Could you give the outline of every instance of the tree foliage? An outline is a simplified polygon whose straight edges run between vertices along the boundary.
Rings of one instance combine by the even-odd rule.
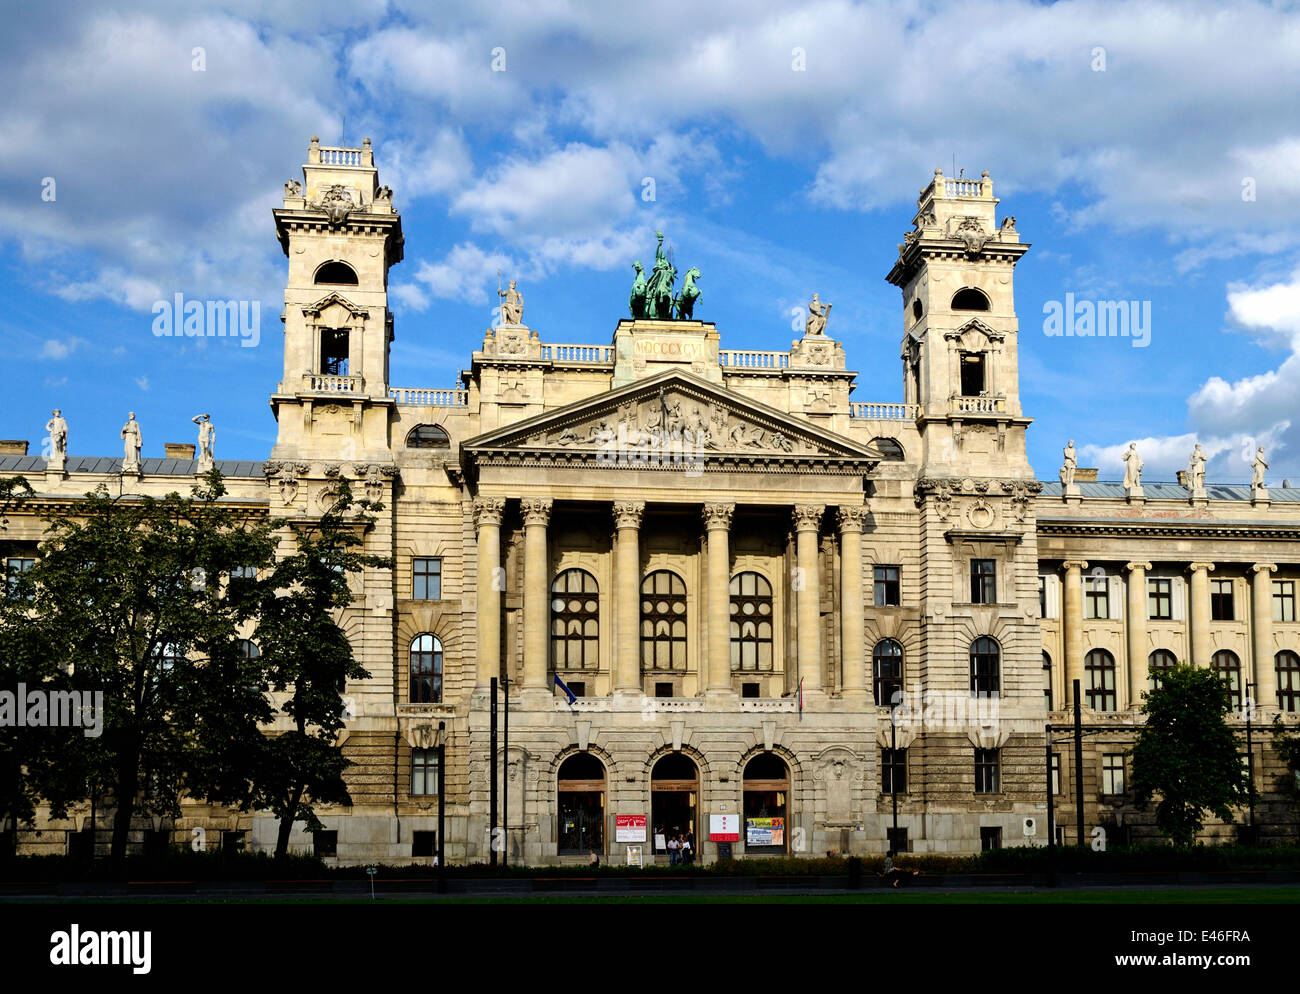
[[[1163,675],[1161,688],[1146,694],[1142,712],[1147,717],[1132,749],[1133,787],[1138,804],[1145,806],[1157,793],[1156,822],[1162,833],[1179,845],[1191,845],[1203,824],[1206,810],[1229,824],[1234,820],[1232,808],[1249,801],[1249,785],[1237,738],[1224,719],[1230,707],[1225,683],[1209,670],[1176,665]]]

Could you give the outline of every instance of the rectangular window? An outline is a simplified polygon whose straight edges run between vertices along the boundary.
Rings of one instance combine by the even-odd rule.
[[[258,568],[255,566],[239,566],[231,569],[230,574],[231,580],[236,579],[255,580],[258,575]]]
[[[892,750],[884,747],[881,751],[881,776],[882,792],[887,795],[895,793],[903,794],[907,792],[906,781],[906,749]]]
[[[1047,618],[1047,577],[1044,575],[1038,575],[1038,593],[1040,613],[1039,616],[1041,620]]]
[[[413,600],[436,600],[441,599],[441,558],[413,558]]]
[[[1173,615],[1172,578],[1148,578],[1147,583],[1148,615],[1151,620],[1171,620]]]
[[[741,698],[756,698],[760,697],[760,684],[755,682],[743,682],[742,689]]]
[[[1294,622],[1296,618],[1295,580],[1273,580],[1272,587],[1273,621]]]
[[[1051,759],[1051,788],[1053,795],[1060,795],[1062,791],[1061,786],[1061,758],[1059,753],[1053,753]]]
[[[1234,620],[1233,592],[1233,579],[1211,579],[1211,619],[1217,621],[1229,621]]]
[[[414,831],[413,836],[411,854],[413,858],[432,858],[436,853],[436,831]]]
[[[900,570],[899,566],[875,566],[874,571],[874,606],[899,606],[901,602],[900,582],[899,578]]]
[[[318,857],[337,857],[337,840],[338,834],[337,830],[318,830],[313,833],[313,854]]]
[[[971,559],[971,602],[977,604],[991,604],[996,603],[996,560],[990,559]]]
[[[582,698],[586,696],[585,693],[586,686],[585,681],[569,681],[567,685],[576,698]]]
[[[1103,574],[1099,576],[1089,576],[1084,579],[1084,616],[1088,619],[1106,619],[1110,618],[1109,601],[1109,578]]]
[[[981,396],[986,391],[985,378],[984,355],[980,353],[963,353],[961,357],[960,372],[962,396],[969,397]]]
[[[22,574],[33,568],[35,560],[33,558],[13,557],[6,560],[7,597],[11,600],[17,599],[19,586]],[[32,599],[34,595],[29,593],[28,600]]]
[[[1102,774],[1103,793],[1107,795],[1121,795],[1125,792],[1124,773],[1124,761],[1123,754],[1104,754]]]
[[[1002,829],[998,827],[981,826],[980,831],[981,851],[992,851],[1002,848]]]
[[[999,750],[975,748],[975,793],[999,793]]]
[[[414,796],[436,796],[439,789],[438,754],[436,749],[412,749],[412,773],[410,794]]]
[[[344,376],[348,375],[349,355],[349,338],[347,330],[326,329],[321,331],[321,348],[320,371],[321,375],[335,375]]]
[[[886,830],[888,848],[892,850],[896,853],[906,852],[910,851],[910,844],[908,836],[908,829],[905,827],[900,827],[896,830],[891,827],[887,827]]]
[[[655,682],[655,698],[672,698],[674,695],[674,683],[670,681],[668,682]]]

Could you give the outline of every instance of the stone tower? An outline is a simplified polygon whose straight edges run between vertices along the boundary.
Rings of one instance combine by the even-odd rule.
[[[389,268],[404,257],[401,218],[394,208],[391,189],[380,185],[369,138],[358,148],[324,147],[313,135],[303,169],[304,183],[287,182],[283,206],[274,211],[278,239],[289,261],[285,293],[283,377],[270,401],[279,425],[272,459],[320,459],[332,462],[390,461],[388,434],[392,405],[388,392],[388,355],[394,327],[387,297]]]

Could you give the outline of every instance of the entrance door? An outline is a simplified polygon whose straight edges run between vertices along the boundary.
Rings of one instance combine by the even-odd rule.
[[[557,830],[558,853],[563,854],[586,854],[592,851],[604,854],[605,770],[600,760],[588,753],[579,753],[565,760],[557,774],[558,825]]]
[[[689,837],[693,854],[698,858],[700,847],[698,831],[699,805],[699,775],[697,766],[689,757],[677,753],[664,756],[655,764],[651,774],[651,820],[655,854],[665,854],[668,850],[659,844],[661,838],[666,843],[668,839]]]

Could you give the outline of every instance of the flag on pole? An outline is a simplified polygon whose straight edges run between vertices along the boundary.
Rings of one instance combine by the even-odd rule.
[[[798,708],[799,720],[802,721],[803,703],[803,678],[800,678],[798,686]]]
[[[567,696],[569,705],[572,706],[576,701],[577,697],[571,689],[560,679],[558,675],[554,675],[554,684]]]

